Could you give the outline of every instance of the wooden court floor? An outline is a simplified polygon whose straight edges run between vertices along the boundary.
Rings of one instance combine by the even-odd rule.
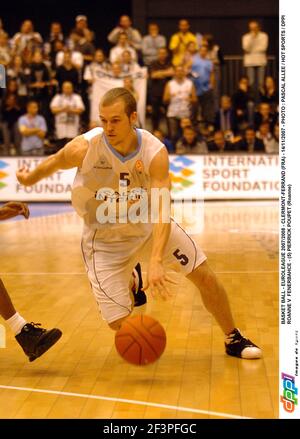
[[[195,236],[207,254],[211,265],[227,289],[238,327],[264,350],[264,359],[249,361],[225,356],[221,330],[202,305],[199,292],[186,280],[174,275],[179,284],[173,288],[173,298],[167,302],[148,300],[146,313],[158,319],[165,327],[168,339],[165,353],[157,363],[146,367],[134,367],[124,362],[114,349],[114,335],[100,318],[85,274],[80,251],[81,222],[74,213],[35,218],[28,221],[0,223],[0,275],[8,289],[19,312],[29,321],[41,322],[45,326],[62,328],[63,336],[56,346],[34,363],[29,363],[11,333],[7,329],[7,347],[0,350],[0,418],[234,418],[238,417],[267,418],[278,418],[278,210],[276,202],[205,203],[204,230]]]

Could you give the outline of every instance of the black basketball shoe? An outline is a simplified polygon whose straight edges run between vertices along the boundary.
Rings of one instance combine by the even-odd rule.
[[[143,285],[142,275],[141,271],[141,267],[139,262],[133,270],[132,275],[133,279],[133,284],[131,290],[133,294],[134,298],[134,306],[136,307],[144,305],[147,301],[147,299],[146,295],[144,291],[142,291]]]
[[[26,324],[22,329],[22,331],[15,337],[17,341],[20,345],[25,353],[29,358],[30,363],[45,353],[49,349],[59,340],[62,335],[62,332],[56,328],[49,330],[42,328],[40,324],[31,322]]]
[[[227,336],[225,341],[225,345],[226,353],[229,355],[245,359],[258,359],[262,357],[262,350],[252,342],[244,337],[239,330],[240,329],[235,328],[232,333]]]

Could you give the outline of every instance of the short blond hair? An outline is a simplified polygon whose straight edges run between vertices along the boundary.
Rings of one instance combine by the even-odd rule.
[[[137,111],[137,105],[136,100],[133,95],[130,91],[122,87],[117,87],[119,88],[114,88],[108,91],[103,97],[100,102],[100,106],[108,106],[114,103],[118,100],[120,100],[124,102],[125,109],[125,113],[126,113],[128,117],[130,117],[132,113]]]

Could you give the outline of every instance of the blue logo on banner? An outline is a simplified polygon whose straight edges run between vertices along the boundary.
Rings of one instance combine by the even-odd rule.
[[[6,88],[6,75],[5,68],[4,66],[0,64],[0,88]]]
[[[8,166],[8,163],[1,160],[0,161],[0,169],[2,169]]]

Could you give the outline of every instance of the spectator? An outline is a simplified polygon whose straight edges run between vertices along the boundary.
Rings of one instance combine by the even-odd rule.
[[[94,41],[95,37],[95,35],[94,31],[91,30],[88,25],[88,20],[86,16],[84,15],[77,15],[75,21],[75,26],[74,30],[77,31],[82,32],[86,41],[90,42]]]
[[[49,53],[47,53],[47,57],[50,63],[51,68],[54,72],[55,71],[57,66],[56,62],[57,54],[60,52],[64,53],[67,50],[65,46],[63,41],[58,40],[54,40],[53,45],[52,43],[50,47],[51,49]]]
[[[9,64],[11,60],[11,51],[9,45],[8,39],[8,35],[4,32],[0,32],[0,65],[2,65],[6,68]]]
[[[213,64],[214,76],[214,93],[215,107],[215,111],[217,111],[219,103],[220,98],[221,78],[221,67],[224,63],[223,55],[221,51],[220,46],[215,43],[214,38],[212,34],[204,34],[202,40],[202,45],[206,45],[208,50],[207,58],[211,60]]]
[[[276,117],[271,111],[270,105],[267,103],[261,103],[259,106],[258,110],[259,111],[255,113],[254,120],[254,126],[255,130],[259,130],[260,125],[265,122],[269,123],[272,131],[276,121]]]
[[[267,76],[264,81],[264,85],[260,90],[260,101],[263,103],[268,103],[270,106],[272,112],[276,112],[278,107],[279,101],[279,97],[277,88],[274,80],[271,76]]]
[[[146,66],[150,66],[153,62],[157,61],[158,49],[166,47],[166,40],[165,36],[159,34],[159,26],[155,23],[150,23],[148,27],[148,35],[144,36],[142,42],[142,47],[143,61]]]
[[[21,155],[36,155],[41,156],[44,152],[43,148],[44,140],[47,130],[47,125],[44,117],[38,114],[39,109],[37,101],[32,100],[27,103],[26,110],[27,108],[27,113],[19,118],[18,123],[19,129],[22,137],[21,142]]]
[[[124,76],[122,72],[121,65],[119,62],[116,62],[111,65],[111,74],[113,78],[118,79],[124,79]]]
[[[80,116],[85,108],[81,96],[78,94],[74,93],[73,84],[67,81],[62,84],[62,93],[54,96],[50,104],[51,111],[55,116],[55,130],[57,142],[56,145],[58,151],[60,149],[69,141],[80,134]]]
[[[272,140],[268,143],[266,150],[267,153],[272,154],[278,154],[279,152],[279,126],[277,123],[274,127]]]
[[[122,72],[126,75],[131,75],[137,73],[141,71],[141,68],[138,63],[133,60],[132,57],[132,53],[128,50],[126,50],[122,53],[121,58],[121,66]]]
[[[186,50],[183,59],[183,64],[186,70],[186,73],[190,73],[194,59],[198,52],[197,46],[195,42],[192,41],[187,45]]]
[[[84,81],[85,79],[88,83],[91,87],[93,83],[104,75],[109,72],[110,68],[110,65],[108,61],[106,61],[105,55],[102,49],[97,49],[95,52],[93,62],[89,64],[85,67],[84,76]]]
[[[220,109],[217,111],[215,119],[215,130],[219,131],[223,131],[227,133],[227,134],[231,133],[232,137],[237,131],[237,124],[234,110],[232,109],[231,98],[225,95],[221,97],[220,105]]]
[[[94,47],[93,43],[86,38],[83,30],[74,30],[71,32],[70,39],[70,45],[69,47],[72,51],[81,53],[85,64],[91,62],[93,59],[95,51],[95,47]]]
[[[134,48],[130,47],[127,34],[124,32],[119,34],[118,44],[110,50],[110,53],[109,57],[110,61],[112,64],[116,62],[121,62],[123,52],[126,50],[130,52],[132,56],[132,58],[135,62],[137,59],[137,54]]]
[[[78,69],[74,66],[72,62],[71,53],[69,52],[65,52],[63,60],[63,64],[59,66],[56,70],[56,72],[55,77],[58,83],[59,88],[59,92],[61,92],[62,88],[62,84],[67,81],[72,83],[74,89],[77,93],[79,90],[79,73]]]
[[[255,91],[264,86],[263,84],[265,72],[265,68],[267,64],[267,57],[266,53],[268,46],[268,35],[260,30],[260,24],[255,20],[251,20],[248,25],[249,25],[249,32],[243,35],[242,40],[242,47],[244,51],[244,63],[249,81],[250,87],[254,87]]]
[[[64,47],[63,46],[62,50],[59,50],[56,55],[56,59],[55,61],[56,67],[58,67],[63,64],[64,60],[65,53],[70,53],[71,55],[72,65],[73,63],[74,67],[80,71],[83,67],[84,63],[84,58],[82,53],[77,50],[69,50]]]
[[[178,27],[178,32],[174,34],[171,38],[169,47],[173,54],[172,64],[175,66],[182,64],[184,60],[184,56],[188,45],[190,42],[194,42],[197,46],[196,36],[189,31],[190,27],[188,20],[184,19],[180,19]]]
[[[137,103],[139,99],[139,95],[138,93],[134,87],[133,79],[129,76],[127,77],[125,77],[123,81],[123,87],[129,91],[131,92],[131,93],[134,97]]]
[[[141,50],[142,44],[142,38],[140,32],[132,27],[132,22],[129,16],[125,15],[120,17],[118,26],[113,29],[108,36],[109,42],[115,45],[119,42],[119,37],[121,33],[126,33],[128,38],[128,44],[136,50]]]
[[[214,80],[213,65],[212,61],[207,58],[208,51],[207,46],[201,46],[199,50],[199,54],[195,56],[193,62],[191,72],[192,78],[195,86],[198,99],[201,111],[202,121],[209,125],[213,125],[215,117],[214,102],[213,88],[214,84]]]
[[[50,26],[50,32],[49,36],[44,45],[44,48],[45,54],[50,55],[54,50],[54,46],[57,41],[60,41],[63,45],[64,43],[64,36],[62,31],[62,27],[60,22],[52,22]]]
[[[84,76],[84,80],[88,83],[89,87],[88,92],[89,102],[86,106],[87,108],[89,104],[89,122],[90,128],[97,126],[99,122],[99,112],[98,108],[99,104],[99,100],[101,96],[101,81],[104,76],[110,73],[110,65],[108,61],[106,61],[104,51],[98,48],[95,53],[93,62],[85,67]]]
[[[4,144],[4,154],[11,154],[19,151],[20,143],[20,134],[18,129],[17,122],[22,113],[21,106],[16,93],[7,93],[4,98],[1,107],[1,119],[0,126],[2,131]]]
[[[236,147],[231,141],[227,140],[226,139],[224,134],[223,131],[216,131],[214,134],[213,139],[212,141],[208,143],[209,152],[216,153],[224,153],[236,151]]]
[[[196,130],[192,127],[186,127],[183,131],[183,135],[176,143],[176,153],[181,155],[186,154],[207,154],[208,152],[207,145],[205,141],[199,139]]]
[[[15,55],[12,59],[8,67],[7,72],[7,77],[10,79],[15,79],[17,83],[18,87],[18,94],[24,103],[27,98],[28,94],[28,90],[30,79],[30,69],[24,62],[21,55]]]
[[[250,128],[248,128],[247,130],[246,128],[244,139],[243,139],[239,142],[238,142],[237,146],[240,151],[244,151],[249,153],[258,152],[265,152],[265,149],[263,141],[257,138],[256,137],[254,129]]]
[[[257,130],[256,137],[264,142],[265,152],[269,153],[270,152],[272,151],[273,147],[273,136],[270,130],[270,124],[267,122],[263,122],[260,126],[258,132]]]
[[[162,131],[158,130],[154,130],[153,133],[153,135],[159,139],[166,147],[170,155],[171,154],[175,152],[175,151],[174,147],[171,141],[164,135]]]
[[[49,95],[50,75],[48,68],[44,62],[43,57],[41,51],[35,51],[33,56],[32,63],[30,66],[30,78],[29,87],[31,91],[31,97],[38,102],[40,106],[40,110],[43,115],[47,116],[48,114]]]
[[[37,49],[42,47],[43,40],[40,34],[34,31],[34,27],[31,20],[25,20],[22,24],[19,32],[15,34],[11,41],[12,47],[14,53],[22,54],[25,51],[32,53]]]
[[[183,134],[183,130],[187,127],[192,128],[193,126],[192,120],[189,118],[185,117],[180,120],[180,128],[182,133],[180,134]]]
[[[232,102],[239,130],[241,131],[247,127],[253,125],[254,121],[254,103],[253,98],[249,90],[249,81],[247,77],[241,77],[239,81],[238,89],[232,96]]]
[[[196,90],[191,80],[186,78],[185,70],[183,66],[176,66],[173,80],[167,81],[164,91],[163,100],[165,104],[168,104],[167,117],[169,136],[172,142],[175,143],[177,139],[180,125],[180,119],[191,117],[192,111],[192,105],[197,102]]]
[[[168,81],[174,74],[174,70],[168,56],[168,51],[165,47],[158,50],[157,61],[153,62],[150,67],[150,80],[149,91],[151,107],[151,116],[153,131],[158,129],[161,118],[164,113],[165,115],[165,105],[163,101],[163,95],[165,86]]]

